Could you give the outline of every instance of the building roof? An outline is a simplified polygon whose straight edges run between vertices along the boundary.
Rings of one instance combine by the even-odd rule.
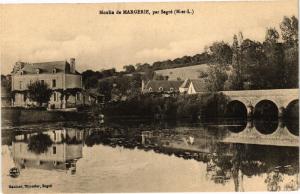
[[[204,80],[198,80],[194,79],[196,80],[190,80],[193,85],[194,88],[196,92],[203,92],[207,91],[206,84]]]
[[[159,88],[162,87],[164,91],[169,91],[172,87],[174,91],[178,91],[180,86],[183,82],[184,81],[176,81],[160,80],[150,80],[150,82],[149,80],[145,86],[145,89],[148,90],[150,89],[148,88],[152,88],[152,90],[153,92],[160,91]]]
[[[38,73],[43,74],[52,74],[54,69],[56,70],[56,73],[66,73],[70,74],[70,64],[66,61],[54,61],[50,62],[32,63],[30,63],[18,62],[21,67],[18,69],[14,69],[12,73],[15,74],[21,74],[22,70],[24,74],[36,74],[36,70],[39,69],[40,72]],[[75,74],[79,74],[76,70]]]
[[[191,80],[189,79],[185,79],[185,80],[180,86],[180,88],[188,88],[191,82]]]

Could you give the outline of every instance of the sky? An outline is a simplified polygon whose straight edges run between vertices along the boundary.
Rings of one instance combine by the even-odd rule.
[[[264,39],[267,27],[274,27],[279,31],[279,24],[285,16],[295,15],[298,19],[298,5],[296,0],[277,0],[279,1],[227,2],[158,3],[78,4],[22,4],[0,5],[0,25],[1,73],[6,74],[10,73],[16,61],[31,62],[39,62],[69,60],[69,58],[76,58],[76,67],[79,72],[89,69],[96,70],[115,68],[120,71],[124,65],[157,61],[177,58],[186,55],[193,55],[203,52],[205,47],[216,41],[224,41],[231,44],[233,35],[241,31],[244,37],[260,41]],[[193,15],[113,15],[98,15],[99,10],[123,10],[125,9],[140,9],[159,10],[189,9],[194,11]]]

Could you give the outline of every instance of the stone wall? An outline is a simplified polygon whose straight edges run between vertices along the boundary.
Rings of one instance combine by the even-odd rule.
[[[31,109],[11,108],[2,108],[1,111],[1,125],[4,126],[8,124],[21,124],[34,123],[47,122],[66,121],[70,121],[74,120],[78,121],[87,120],[88,117],[86,113],[76,112],[67,112],[53,111],[39,110]]]

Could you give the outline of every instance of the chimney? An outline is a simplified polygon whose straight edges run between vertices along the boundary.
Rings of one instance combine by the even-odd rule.
[[[75,58],[70,58],[70,71],[71,73],[75,73]]]

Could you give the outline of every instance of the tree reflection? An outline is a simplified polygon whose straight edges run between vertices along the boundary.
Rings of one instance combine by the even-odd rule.
[[[278,171],[274,172],[268,173],[266,180],[265,178],[265,182],[267,185],[267,190],[270,191],[280,191],[281,189],[281,188],[279,184],[283,181],[282,175],[278,172],[280,171]]]
[[[299,147],[286,147],[235,143],[227,144],[217,140],[216,137],[222,137],[225,130],[220,130],[212,126],[205,130],[196,130],[193,128],[163,129],[148,130],[138,129],[108,128],[91,131],[85,140],[86,146],[92,146],[96,144],[108,145],[113,147],[120,146],[131,149],[135,147],[146,151],[151,150],[161,154],[174,155],[181,158],[188,159],[194,159],[203,162],[207,164],[206,173],[207,178],[217,184],[225,184],[232,178],[235,186],[235,191],[244,191],[243,182],[245,176],[250,177],[265,174],[269,175],[265,181],[268,190],[283,189],[278,186],[283,180],[285,175],[293,175],[298,174],[299,168],[298,160],[299,156]],[[268,122],[256,123],[256,126],[263,131],[267,131],[278,127],[278,122]],[[294,188],[294,182],[285,186],[286,190]],[[245,122],[238,122],[238,126],[245,126]],[[273,170],[277,168],[278,172]]]
[[[39,154],[47,152],[48,149],[53,143],[49,135],[47,134],[39,133],[36,135],[34,135],[29,138],[28,149],[28,150],[37,154]]]
[[[285,183],[284,190],[287,191],[294,191],[298,190],[298,177],[297,175],[296,181],[292,180],[286,184]]]
[[[244,176],[250,177],[267,173],[268,175],[265,181],[268,191],[276,191],[281,189],[279,185],[283,180],[283,174],[290,175],[297,175],[299,172],[298,156],[299,158],[298,148],[291,148],[271,146],[265,146],[241,144],[230,144],[231,156],[226,155],[222,146],[217,146],[218,151],[210,157],[209,162],[207,162],[207,176],[216,183],[221,183],[225,185],[226,181],[220,181],[220,179],[227,180],[228,177],[233,179],[235,187],[235,191],[244,191],[243,182]],[[295,188],[295,181],[286,185],[286,190]]]

